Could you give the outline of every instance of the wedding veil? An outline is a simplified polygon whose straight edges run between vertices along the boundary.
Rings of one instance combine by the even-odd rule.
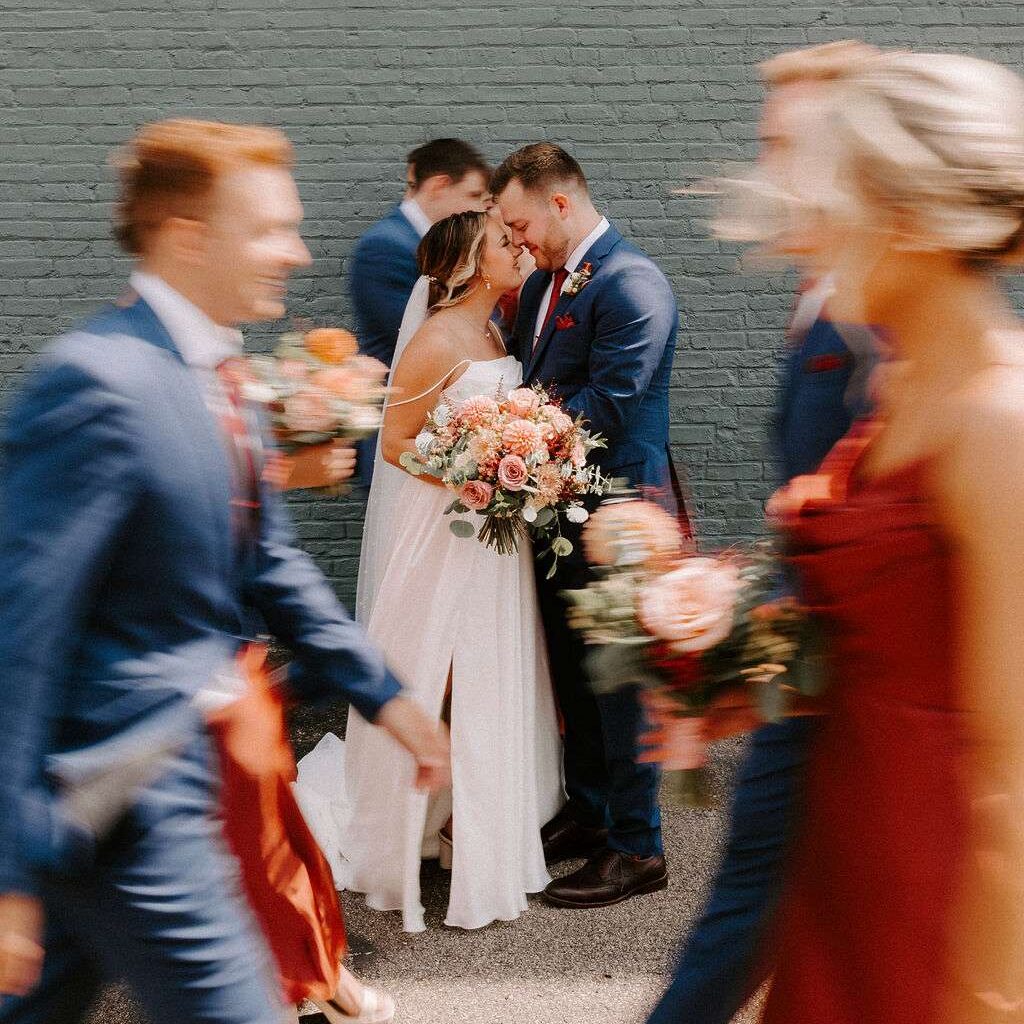
[[[356,606],[356,618],[365,627],[368,621],[379,586],[392,553],[394,533],[391,522],[398,509],[401,488],[410,478],[401,470],[386,462],[381,456],[381,437],[377,436],[372,480],[366,510],[357,583]],[[417,281],[406,306],[396,344],[389,384],[406,346],[428,317],[429,277],[421,276]]]

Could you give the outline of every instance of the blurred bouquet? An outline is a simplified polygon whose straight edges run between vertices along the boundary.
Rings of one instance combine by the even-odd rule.
[[[463,515],[472,512],[484,517],[478,531],[467,519],[455,519],[449,526],[458,537],[473,537],[504,554],[514,553],[523,534],[545,542],[553,560],[549,575],[554,574],[558,558],[572,553],[573,543],[562,534],[562,518],[580,525],[589,515],[581,500],[584,496],[603,493],[605,483],[597,467],[586,464],[589,452],[606,444],[600,436],[585,429],[583,419],[569,417],[541,386],[514,389],[505,396],[476,396],[457,403],[445,399],[434,409],[416,440],[417,453],[405,452],[400,464],[414,475],[428,474],[439,479],[457,496],[445,513]]]
[[[586,663],[593,688],[600,694],[639,684],[647,693],[647,700],[670,717],[702,716],[715,703],[737,690],[765,721],[777,721],[786,714],[793,695],[815,696],[820,692],[821,651],[813,620],[803,614],[792,600],[776,600],[781,565],[770,544],[764,543],[707,557],[683,553],[684,539],[674,518],[653,503],[631,500],[608,502],[594,513],[584,532],[584,550],[599,576],[584,589],[569,592],[570,622],[593,646]],[[702,771],[686,771],[679,780],[684,801],[701,807],[707,805],[707,785]]]
[[[283,334],[272,355],[253,355],[246,359],[248,376],[243,385],[246,398],[265,404],[270,411],[275,437],[284,451],[292,452],[305,446],[325,443],[337,438],[358,439],[374,434],[381,426],[386,388],[387,367],[374,359],[358,354],[355,336],[342,328],[319,328]]]

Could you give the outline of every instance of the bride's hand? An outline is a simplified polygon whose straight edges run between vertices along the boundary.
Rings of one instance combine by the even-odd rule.
[[[432,792],[451,785],[450,740],[447,728],[441,722],[430,719],[416,703],[406,697],[396,697],[387,703],[380,712],[375,722],[411,753],[416,762],[416,789]]]

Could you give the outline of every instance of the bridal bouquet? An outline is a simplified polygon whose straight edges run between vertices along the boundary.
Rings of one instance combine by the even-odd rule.
[[[474,537],[505,555],[517,551],[520,536],[528,535],[546,543],[553,560],[549,574],[554,574],[558,558],[572,553],[573,544],[562,532],[562,518],[579,525],[589,518],[582,497],[603,492],[605,482],[596,466],[586,463],[589,452],[606,445],[601,437],[586,430],[582,418],[572,419],[542,386],[514,389],[505,396],[478,395],[457,403],[445,399],[434,409],[416,440],[416,453],[405,452],[400,464],[413,475],[428,474],[441,480],[456,496],[445,513],[463,516],[473,512],[484,519],[478,529],[464,517],[453,520],[449,526],[458,537]]]
[[[293,451],[306,445],[319,444],[338,438],[357,439],[371,435],[380,428],[386,391],[387,366],[374,359],[358,354],[355,336],[342,328],[318,328],[303,332],[295,331],[282,336],[272,355],[255,355],[247,358],[243,391],[249,399],[263,403],[269,409],[276,438],[285,451]]]
[[[571,603],[570,622],[594,646],[586,662],[593,688],[601,694],[637,684],[650,693],[654,702],[674,716],[701,716],[716,701],[736,690],[745,695],[766,721],[777,721],[785,714],[794,695],[816,696],[820,691],[821,648],[812,622],[790,601],[773,600],[779,578],[779,562],[769,543],[729,550],[712,557],[683,554],[683,538],[674,519],[655,504],[634,500],[605,503],[592,517],[584,532],[584,550],[599,577],[584,589],[566,592]],[[679,780],[684,802],[706,807],[708,786],[702,770],[687,770]]]

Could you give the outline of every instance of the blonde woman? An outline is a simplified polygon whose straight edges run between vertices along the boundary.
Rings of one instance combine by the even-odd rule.
[[[809,765],[805,824],[798,838],[772,956],[778,968],[763,1018],[769,1024],[927,1024],[1021,1019],[1024,1000],[1021,917],[1024,906],[1024,636],[1024,328],[1005,299],[997,272],[1019,260],[1024,242],[1024,82],[998,65],[954,55],[884,53],[866,61],[812,106],[785,179],[745,183],[762,199],[721,223],[788,253],[834,268],[833,312],[844,319],[881,325],[901,369],[888,377],[879,416],[842,440],[815,476],[796,478],[769,506],[789,538],[805,601],[820,615],[832,641],[828,711]]]

